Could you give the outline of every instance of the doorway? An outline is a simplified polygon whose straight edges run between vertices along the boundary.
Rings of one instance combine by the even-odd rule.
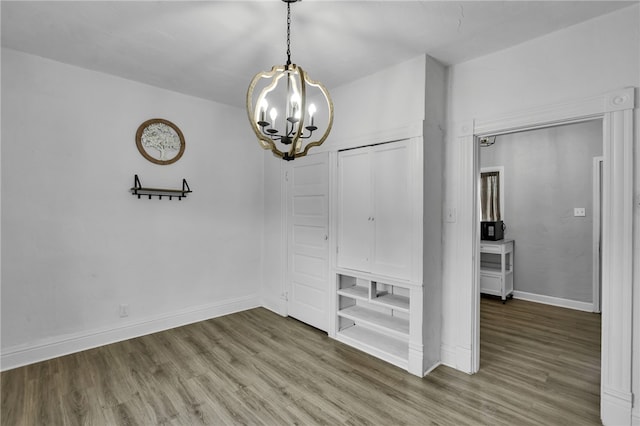
[[[506,133],[601,118],[603,122],[603,148],[604,166],[603,170],[602,261],[602,320],[601,417],[604,423],[627,423],[631,415],[633,395],[631,387],[632,357],[632,328],[633,302],[632,298],[633,280],[633,141],[635,93],[634,88],[625,88],[597,96],[534,108],[493,119],[472,119],[456,126],[455,135],[460,160],[458,201],[459,211],[455,242],[461,261],[457,263],[452,279],[453,285],[452,291],[457,291],[461,312],[468,313],[456,321],[460,330],[456,348],[457,366],[471,373],[478,372],[480,358],[479,347],[479,300],[477,264],[479,251],[479,230],[476,206],[477,193],[478,157],[477,138],[489,135]]]
[[[584,405],[576,410],[574,419],[589,423],[599,418],[601,317],[594,313],[593,285],[594,255],[591,250],[599,239],[599,199],[595,190],[600,186],[593,175],[595,158],[601,158],[603,149],[602,120],[593,120],[493,136],[479,142],[479,176],[478,216],[485,221],[502,220],[506,228],[498,241],[486,241],[481,227],[480,298],[480,332],[481,370],[491,371],[505,381],[520,380],[535,395],[570,393]],[[512,276],[503,274],[503,285],[516,297],[503,304],[495,296],[494,288],[487,288],[489,255],[483,247],[499,243],[512,248]],[[527,365],[530,355],[536,359],[534,365]],[[543,383],[536,381],[536,377],[544,377]],[[493,181],[491,173],[498,173]]]
[[[514,285],[506,285],[516,298],[590,312],[596,312],[594,294],[594,271],[599,269],[597,251],[599,239],[599,184],[592,175],[594,159],[602,157],[602,120],[593,120],[506,134],[489,138],[492,143],[480,143],[479,164],[482,173],[478,206],[480,220],[501,221],[500,235],[493,237],[482,232],[480,237],[514,245]],[[485,184],[492,173],[497,173],[494,186]],[[490,255],[482,253],[481,266]],[[482,240],[483,247],[487,244]]]

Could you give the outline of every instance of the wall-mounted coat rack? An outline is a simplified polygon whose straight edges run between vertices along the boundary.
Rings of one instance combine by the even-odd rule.
[[[134,187],[130,188],[132,195],[137,195],[139,200],[142,196],[147,196],[150,200],[153,196],[157,196],[160,200],[163,197],[168,197],[171,201],[175,196],[179,200],[187,197],[187,194],[192,192],[185,178],[182,182],[182,189],[170,189],[150,188],[142,186],[137,174],[134,177]]]

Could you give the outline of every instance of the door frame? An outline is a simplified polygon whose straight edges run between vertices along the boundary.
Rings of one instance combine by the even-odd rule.
[[[473,119],[455,125],[453,138],[459,149],[459,174],[458,225],[455,239],[459,257],[453,282],[458,295],[459,312],[464,313],[458,320],[459,331],[456,343],[456,367],[473,374],[479,370],[480,355],[479,236],[478,213],[479,157],[478,139],[482,137],[597,119],[603,119],[603,149],[604,167],[603,171],[602,260],[602,329],[601,362],[601,418],[605,424],[630,424],[633,400],[631,383],[632,369],[632,347],[633,197],[633,160],[635,88],[624,88],[588,98],[534,108],[490,119]]]
[[[601,313],[601,232],[602,192],[603,156],[593,157],[592,209],[593,212],[592,217],[593,224],[592,239],[592,260],[593,270],[592,274],[593,291],[592,295],[593,307],[593,313]]]

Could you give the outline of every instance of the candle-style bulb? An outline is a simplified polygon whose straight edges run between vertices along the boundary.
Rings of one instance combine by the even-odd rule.
[[[299,120],[301,116],[300,106],[301,100],[300,96],[299,94],[294,92],[291,96],[291,106],[292,116],[297,119]]]
[[[316,111],[316,107],[314,103],[310,104],[308,110],[309,116],[311,120],[311,126],[314,126],[314,115]]]
[[[267,109],[268,109],[268,103],[266,99],[267,98],[263,98],[260,103],[259,109],[260,113],[260,121],[263,122],[264,122]]]

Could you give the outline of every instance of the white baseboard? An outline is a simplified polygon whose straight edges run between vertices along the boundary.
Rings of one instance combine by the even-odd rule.
[[[287,302],[285,298],[269,297],[263,295],[262,300],[262,306],[267,309],[281,316],[288,316]]]
[[[441,362],[437,362],[424,371],[423,376],[424,377],[431,373],[434,370],[442,364]]]
[[[244,297],[222,301],[217,303],[199,306],[167,314],[143,319],[113,328],[105,328],[42,339],[28,344],[5,348],[0,355],[0,372],[26,365],[69,354],[117,342],[225,315],[261,306],[258,294]]]
[[[632,405],[633,395],[629,392],[622,392],[602,387],[601,390],[601,418],[603,425],[607,426],[630,425],[634,420],[632,417]]]
[[[441,346],[441,364],[452,368],[456,368],[456,354],[455,347],[442,343]]]
[[[519,291],[513,291],[513,298],[534,302],[572,309],[589,312],[594,312],[593,307],[593,303],[588,302],[584,302],[561,298]]]
[[[460,371],[464,372],[468,374],[474,374],[474,370],[472,352],[470,347],[457,346],[455,352],[456,357],[455,368]]]

